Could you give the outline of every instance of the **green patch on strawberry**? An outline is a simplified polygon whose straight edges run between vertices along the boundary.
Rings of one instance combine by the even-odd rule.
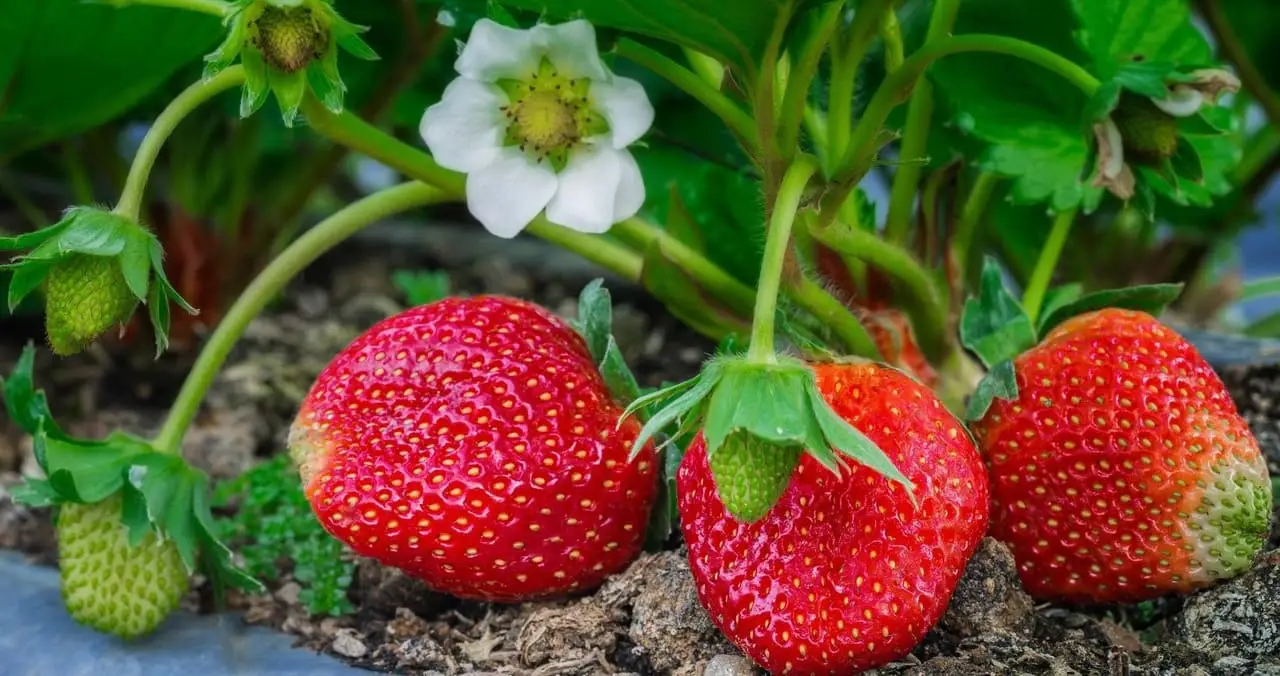
[[[740,459],[734,456],[744,452],[757,456],[772,452],[767,471],[736,471],[725,474],[733,479],[722,494],[736,505],[735,516],[746,521],[769,510],[780,491],[778,487],[799,460],[801,453],[788,463],[792,449],[798,448],[838,477],[848,468],[847,459],[866,466],[904,486],[910,496],[914,487],[877,445],[834,413],[819,392],[812,367],[796,358],[778,357],[774,363],[757,363],[742,358],[721,356],[709,361],[697,377],[636,399],[624,413],[624,418],[648,407],[656,408],[632,447],[639,450],[662,430],[673,429],[672,436],[686,436],[701,428],[710,462],[717,463],[717,455],[727,449],[731,457],[725,467],[736,467]]]
[[[173,577],[156,546],[164,546],[181,563],[184,577],[198,571],[210,581],[218,604],[228,586],[254,591],[263,589],[257,581],[233,565],[230,552],[214,535],[207,476],[176,455],[158,452],[147,441],[118,431],[101,440],[80,440],[67,435],[54,421],[43,392],[35,389],[32,374],[36,349],[28,344],[10,377],[0,380],[8,416],[33,437],[34,456],[47,479],[28,478],[13,494],[15,501],[34,506],[55,506],[63,509],[59,522],[71,528],[60,536],[60,551],[73,553],[62,570],[64,591],[74,618],[103,631],[131,636],[151,631],[169,610],[156,606],[145,626],[117,621],[136,600],[136,589]]]
[[[967,402],[966,417],[970,421],[982,419],[995,399],[1014,400],[1018,396],[1013,360],[1039,342],[1042,337],[1067,320],[1086,313],[1106,308],[1126,309],[1158,314],[1182,293],[1183,284],[1156,284],[1104,290],[1083,294],[1076,283],[1048,290],[1039,320],[1034,322],[1014,295],[1005,287],[999,264],[989,255],[984,262],[977,294],[965,301],[960,323],[960,342],[976,355],[989,370]]]
[[[198,314],[169,283],[163,268],[163,249],[153,233],[120,215],[97,208],[79,206],[67,210],[59,222],[41,230],[16,237],[0,237],[0,251],[30,250],[1,268],[12,271],[7,300],[10,311],[37,289],[44,288],[47,330],[52,349],[60,356],[79,352],[111,326],[125,324],[139,301],[147,305],[156,338],[157,357],[168,347],[169,303],[173,302],[190,314]]]
[[[786,489],[803,451],[802,446],[769,443],[743,432],[737,432],[726,438],[717,452],[709,458],[709,466],[721,499],[728,511],[742,521],[751,522],[763,517]]]

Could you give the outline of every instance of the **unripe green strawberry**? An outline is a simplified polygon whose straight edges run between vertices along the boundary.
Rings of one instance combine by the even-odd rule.
[[[251,24],[251,38],[268,64],[286,73],[294,73],[304,68],[327,51],[330,37],[327,31],[322,29],[310,7],[282,7],[268,6],[263,9],[259,18]]]
[[[772,444],[752,435],[736,433],[729,436],[709,458],[709,465],[720,498],[728,512],[740,521],[753,522],[763,517],[786,489],[792,474],[798,464],[803,450],[801,446]]]
[[[150,633],[176,608],[188,589],[189,576],[173,543],[159,541],[153,532],[148,534],[137,547],[129,547],[127,528],[121,523],[121,498],[113,497],[101,502],[89,505],[70,503],[62,506],[57,521],[62,595],[67,609],[73,619],[96,630],[125,638],[134,638]]]
[[[46,328],[50,345],[54,353],[63,356],[79,353],[104,332],[127,321],[136,307],[138,300],[126,282],[119,261],[116,257],[79,254],[70,257],[54,265],[45,279],[46,311]]]
[[[1125,156],[1146,164],[1159,164],[1173,156],[1178,144],[1178,123],[1175,117],[1161,110],[1149,98],[1137,96],[1124,96],[1112,116],[1121,133]]]

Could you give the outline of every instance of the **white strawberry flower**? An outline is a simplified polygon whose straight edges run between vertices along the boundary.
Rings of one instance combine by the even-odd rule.
[[[644,202],[645,191],[638,165],[627,148],[649,130],[655,113],[642,86],[635,80],[614,75],[601,61],[592,24],[582,19],[558,25],[541,24],[527,30],[514,29],[483,19],[476,23],[454,66],[460,75],[446,87],[441,100],[426,110],[419,132],[440,166],[467,174],[466,194],[469,210],[491,233],[507,239],[518,235],[544,208],[548,221],[587,233],[604,233],[615,223],[635,215]]]

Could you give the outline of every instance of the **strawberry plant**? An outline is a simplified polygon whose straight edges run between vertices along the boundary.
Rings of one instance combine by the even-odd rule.
[[[362,5],[321,0],[117,0],[111,10],[218,19],[223,34],[146,131],[112,207],[71,206],[57,224],[0,240],[10,252],[8,299],[41,298],[50,346],[57,355],[79,351],[145,306],[159,352],[166,352],[173,306],[189,314],[215,297],[171,249],[203,249],[182,223],[195,212],[219,212],[253,279],[222,309],[156,436],[77,440],[60,431],[32,382],[30,349],[3,392],[10,415],[33,436],[44,478],[30,477],[23,500],[60,506],[68,609],[83,623],[129,636],[155,630],[199,561],[215,583],[255,588],[281,554],[302,565],[318,540],[244,543],[249,573],[236,569],[208,518],[207,480],[177,455],[215,375],[250,322],[308,265],[378,220],[453,204],[499,240],[530,236],[575,253],[660,302],[676,318],[720,346],[693,378],[642,391],[611,331],[610,295],[599,280],[583,289],[573,322],[517,297],[451,295],[439,277],[397,276],[412,308],[373,325],[334,357],[299,404],[288,446],[307,506],[331,540],[462,598],[508,603],[567,596],[597,587],[648,548],[684,540],[700,599],[716,626],[754,661],[777,673],[848,673],[902,658],[938,620],[984,532],[1008,543],[1031,595],[1059,603],[1116,603],[1192,592],[1248,571],[1264,544],[1274,489],[1258,446],[1209,364],[1179,327],[1209,324],[1274,335],[1274,316],[1241,322],[1223,308],[1276,292],[1274,279],[1237,284],[1221,271],[1280,157],[1280,104],[1267,70],[1262,10],[1209,0],[1047,0],[1032,13],[1013,0],[654,0],[455,0],[421,3],[435,20],[409,71],[431,64],[430,76],[354,112],[347,95],[377,56],[378,34],[355,19]],[[254,161],[244,136],[225,150],[205,137],[196,153],[179,126],[197,114],[279,125],[285,169]],[[350,201],[335,188],[318,224],[295,229],[301,207],[347,151],[377,162],[399,180]],[[165,145],[191,152],[168,167],[174,222],[153,230],[146,194]],[[148,612],[123,622],[116,596],[154,580]],[[289,155],[299,137],[327,144],[318,158]],[[318,607],[340,611],[327,570]],[[104,568],[99,551],[119,552],[120,570]],[[274,174],[301,176],[275,197]],[[281,226],[244,236],[246,219]],[[400,5],[408,27],[421,18],[412,2]]]

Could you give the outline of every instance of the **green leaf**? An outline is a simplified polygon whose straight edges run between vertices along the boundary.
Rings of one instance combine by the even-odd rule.
[[[969,399],[966,409],[966,418],[970,421],[980,420],[985,414],[996,397],[1008,400],[1017,399],[1018,393],[1014,362],[1010,360],[1005,360],[991,368],[979,382],[974,392]]]
[[[1041,320],[1057,309],[1079,298],[1083,293],[1083,284],[1073,282],[1048,289],[1045,295],[1040,314]],[[1043,335],[1043,330],[1037,326],[1037,335]]]
[[[1046,334],[1065,321],[1081,314],[1107,308],[1117,308],[1145,312],[1154,316],[1159,316],[1167,306],[1181,295],[1184,283],[1145,285],[1099,291],[1087,294],[1055,310],[1042,319],[1040,329],[1042,335]]]
[[[599,26],[620,29],[672,42],[701,51],[735,68],[748,84],[753,81],[770,36],[788,0],[581,0],[499,0],[501,5],[546,14],[548,19],[561,20],[584,18]]]
[[[23,483],[10,489],[9,494],[13,502],[33,508],[38,508],[54,506],[61,503],[61,497],[48,481],[29,477],[25,477]]]
[[[46,438],[44,469],[50,483],[67,501],[84,504],[97,503],[115,494],[125,484],[127,471],[133,459],[143,451],[136,444],[107,441],[83,441],[71,439]]]
[[[34,435],[42,431],[57,436],[64,436],[55,423],[44,392],[35,388],[33,374],[36,351],[34,345],[28,343],[24,348],[9,377],[0,379],[0,391],[3,395],[5,408],[8,417],[26,433]]]
[[[938,61],[930,72],[939,99],[939,119],[947,119],[960,132],[981,142],[986,147],[976,159],[980,167],[1013,180],[1011,198],[1017,203],[1048,203],[1058,212],[1081,204],[1090,212],[1101,198],[1101,190],[1086,184],[1089,131],[1079,123],[1087,102],[1085,96],[1058,76],[1025,61],[1003,55],[981,54],[957,54]],[[1025,18],[1027,4],[1021,0],[971,0],[961,3],[954,33],[994,33],[1027,40],[1081,64],[1089,58],[1075,44],[1072,33],[1077,24],[1067,0],[1044,0],[1036,3],[1034,22]]]
[[[43,283],[46,277],[53,266],[51,262],[40,260],[22,260],[12,266],[12,273],[7,292],[7,303],[10,313],[14,312],[26,297]]]
[[[612,308],[610,292],[603,287],[603,279],[597,278],[588,283],[580,293],[577,309],[577,317],[570,325],[582,336],[597,364],[603,360],[612,330]]]
[[[672,425],[698,419],[708,397],[716,388],[723,376],[724,370],[720,361],[712,361],[705,365],[701,372],[693,378],[636,399],[625,410],[620,418],[624,419],[647,407],[660,406],[650,417],[633,443],[631,451],[632,458],[657,434]]]
[[[1276,312],[1257,319],[1244,328],[1243,333],[1247,336],[1257,338],[1280,338],[1280,312]]]
[[[1017,300],[1005,287],[999,266],[992,257],[987,256],[984,261],[978,295],[966,300],[960,323],[960,336],[962,344],[974,352],[988,367],[1015,357],[1034,345],[1036,341],[1036,333],[1030,319]]]
[[[18,1],[5,3],[0,23],[0,93],[0,156],[9,155],[80,133],[109,121],[132,108],[162,86],[185,65],[197,62],[216,42],[221,31],[218,19],[204,14],[151,7],[116,8],[77,0]]]
[[[1121,64],[1113,76],[1113,81],[1118,85],[1123,88],[1151,98],[1159,99],[1168,96],[1169,92],[1166,82],[1175,69],[1175,63],[1164,61],[1143,60],[1138,62],[1127,61]]]
[[[1162,61],[1174,63],[1201,63],[1210,60],[1210,49],[1204,38],[1191,22],[1188,4],[1183,0],[1072,0],[1072,6],[1080,26],[1077,36],[1080,45],[1091,58],[1095,73],[1104,78],[1113,76],[1124,63],[1130,63],[1137,57],[1147,61]]]

